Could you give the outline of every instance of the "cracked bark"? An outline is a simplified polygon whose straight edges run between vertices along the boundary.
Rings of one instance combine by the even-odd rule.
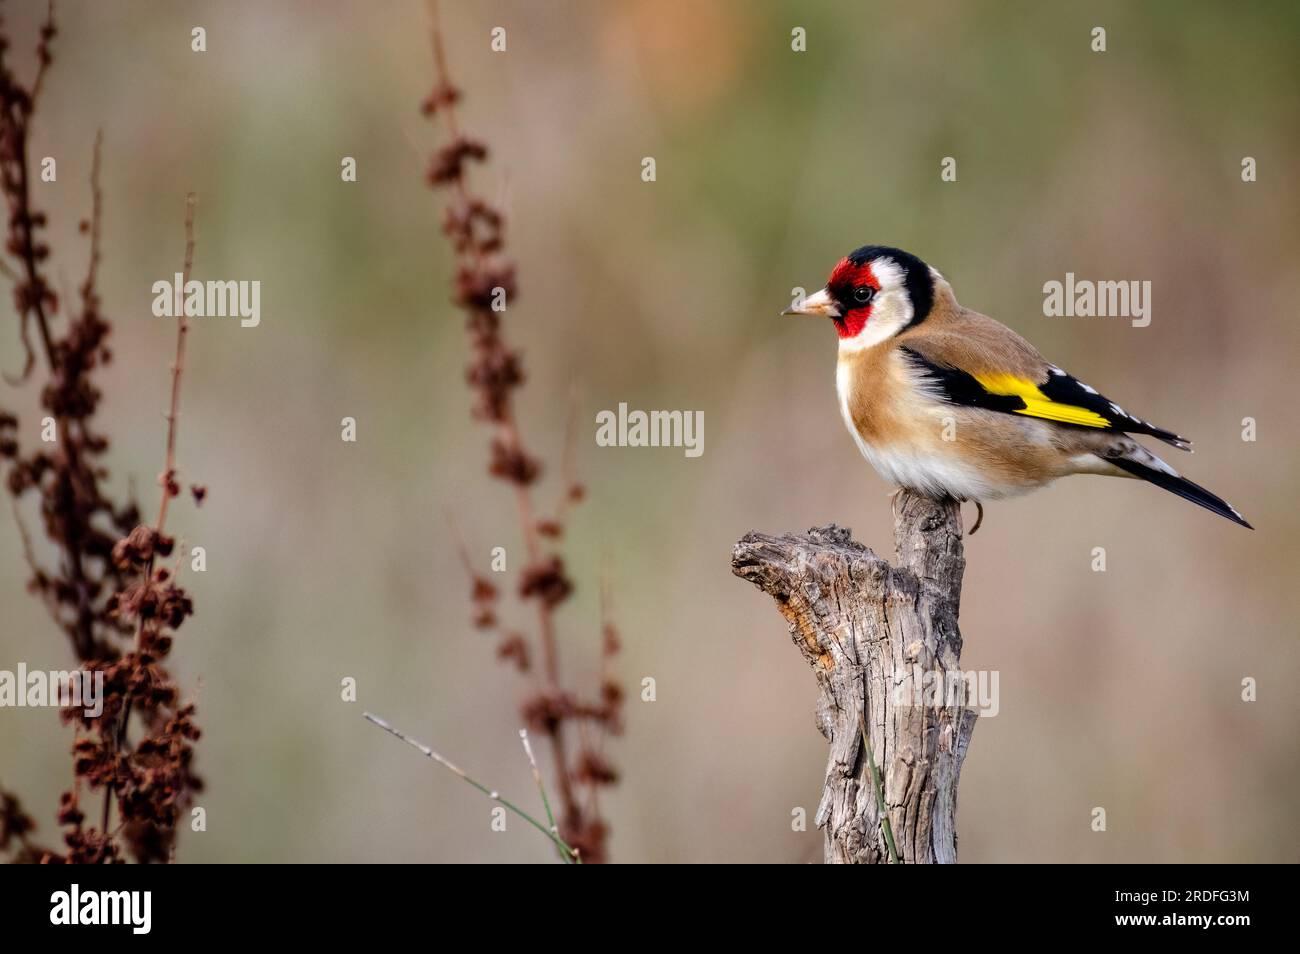
[[[888,563],[834,524],[797,535],[746,534],[733,548],[732,572],[770,594],[790,626],[791,637],[815,675],[819,691],[815,722],[830,746],[823,793],[815,818],[823,832],[826,863],[884,863],[888,855],[861,743],[858,714],[863,714],[883,783],[884,797],[901,863],[956,863],[956,802],[960,772],[978,714],[964,705],[967,697],[960,667],[962,640],[957,623],[964,563],[960,506],[901,491],[895,504],[895,565]]]

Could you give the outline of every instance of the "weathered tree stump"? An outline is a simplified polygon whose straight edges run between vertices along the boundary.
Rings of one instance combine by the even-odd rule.
[[[733,548],[732,571],[772,596],[790,625],[791,636],[815,674],[819,689],[816,724],[830,744],[823,794],[815,819],[825,835],[824,856],[826,863],[885,863],[889,855],[864,754],[859,719],[864,718],[882,780],[884,800],[901,863],[954,863],[956,859],[956,803],[960,772],[978,714],[966,706],[960,659],[962,641],[957,622],[964,562],[960,506],[902,491],[895,500],[895,566],[851,538],[850,531],[833,525],[778,537],[749,532]]]

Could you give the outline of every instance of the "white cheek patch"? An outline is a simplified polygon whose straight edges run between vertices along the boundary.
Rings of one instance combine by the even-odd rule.
[[[913,308],[905,292],[900,291],[883,291],[877,294],[872,304],[868,321],[856,337],[840,339],[839,346],[842,353],[862,350],[876,345],[892,337],[908,325],[913,315]]]
[[[905,273],[903,269],[891,260],[886,258],[875,259],[871,264],[871,269],[881,291],[889,291],[903,288]]]
[[[914,310],[904,285],[905,275],[904,270],[889,259],[877,259],[871,263],[872,272],[879,285],[879,290],[873,300],[868,321],[858,335],[852,338],[840,339],[839,346],[841,353],[858,351],[875,346],[895,335],[910,323]]]

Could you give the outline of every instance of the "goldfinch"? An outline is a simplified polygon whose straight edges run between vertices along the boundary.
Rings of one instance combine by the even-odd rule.
[[[1191,442],[1135,416],[1047,360],[1020,335],[993,319],[961,306],[944,276],[912,254],[888,246],[862,246],[837,263],[824,289],[795,303],[784,314],[823,316],[832,319],[839,336],[837,387],[842,418],[862,453],[887,482],[937,498],[979,503],[1024,493],[1076,473],[1141,478],[1248,528],[1252,526],[1224,500],[1185,478],[1128,435],[1147,435],[1187,451]]]

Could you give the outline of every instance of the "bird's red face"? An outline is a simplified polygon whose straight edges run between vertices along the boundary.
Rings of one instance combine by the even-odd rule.
[[[897,334],[926,317],[933,304],[936,273],[914,255],[895,248],[883,246],[863,246],[836,263],[825,288],[797,302],[783,313],[828,317],[833,319],[843,350],[869,347]]]
[[[840,338],[855,338],[867,324],[871,316],[873,303],[881,287],[870,261],[856,265],[851,258],[846,257],[836,265],[827,283],[827,290],[842,310],[842,316],[834,321]]]
[[[837,263],[824,289],[803,299],[784,313],[831,317],[841,339],[855,339],[866,326],[871,317],[873,303],[882,286],[873,269],[871,261],[855,261],[851,255]]]

